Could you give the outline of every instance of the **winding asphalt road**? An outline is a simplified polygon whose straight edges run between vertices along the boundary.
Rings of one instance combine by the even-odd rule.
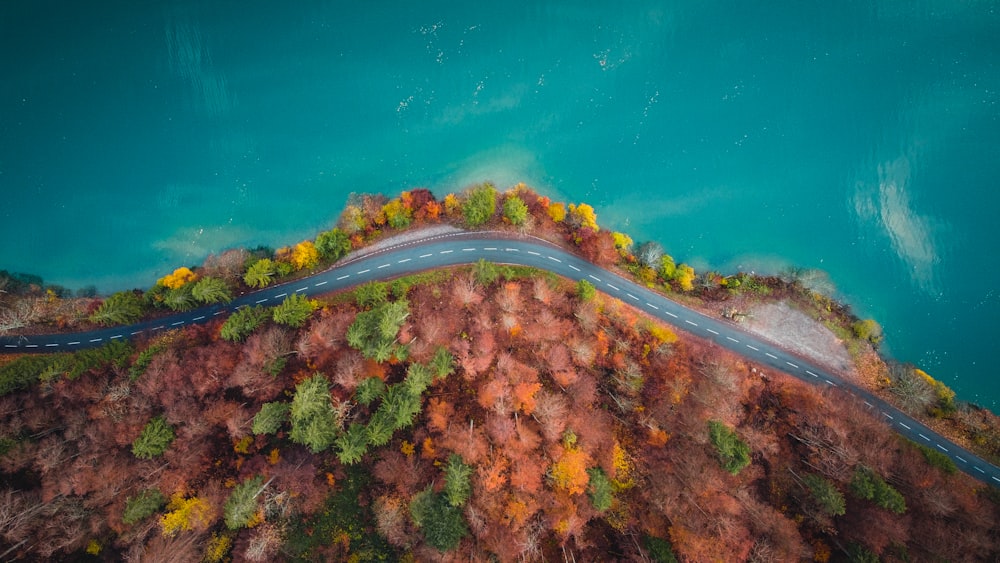
[[[203,323],[244,306],[279,304],[289,294],[315,295],[335,291],[368,282],[440,267],[472,263],[479,260],[535,267],[575,280],[587,279],[600,291],[696,336],[706,339],[762,365],[784,372],[810,383],[840,388],[854,395],[894,430],[916,443],[935,449],[953,460],[960,470],[987,484],[1000,488],[1000,469],[952,442],[865,390],[812,363],[731,324],[696,312],[540,239],[505,238],[494,233],[459,232],[435,236],[383,249],[365,256],[339,263],[332,269],[300,280],[276,285],[244,295],[225,305],[216,305],[132,325],[80,333],[0,337],[0,352],[12,353],[69,351],[102,345],[110,341],[154,334],[187,325]]]

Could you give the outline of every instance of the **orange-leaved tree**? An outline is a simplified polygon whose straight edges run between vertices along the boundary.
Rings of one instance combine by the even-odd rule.
[[[553,486],[558,490],[563,490],[571,494],[581,494],[586,492],[590,480],[586,470],[590,460],[588,455],[574,446],[564,447],[561,458],[552,465],[549,474]]]

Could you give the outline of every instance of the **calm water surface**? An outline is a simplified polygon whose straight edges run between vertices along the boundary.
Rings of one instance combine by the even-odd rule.
[[[427,186],[441,193],[487,179],[503,186],[524,180],[557,198],[594,203],[602,222],[642,240],[659,239],[675,256],[702,268],[774,271],[790,266],[824,269],[842,296],[886,327],[888,348],[896,357],[919,364],[969,398],[996,410],[1000,387],[995,361],[1000,269],[995,233],[1000,172],[1000,71],[997,67],[1000,23],[996,1],[795,2],[627,2],[625,7],[582,7],[592,3],[377,2],[295,2],[290,7],[271,2],[3,2],[0,9],[0,268],[38,273],[48,281],[76,287],[95,283],[101,291],[148,285],[173,268],[230,246],[292,243],[330,225],[349,193]]]

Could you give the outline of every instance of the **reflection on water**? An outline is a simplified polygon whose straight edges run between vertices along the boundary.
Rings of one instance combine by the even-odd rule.
[[[911,201],[909,187],[911,179],[909,161],[902,157],[878,166],[878,184],[876,190],[860,186],[854,196],[854,206],[859,219],[872,224],[889,239],[897,257],[904,264],[913,284],[926,293],[938,293],[935,267],[939,261],[929,219],[917,213]]]

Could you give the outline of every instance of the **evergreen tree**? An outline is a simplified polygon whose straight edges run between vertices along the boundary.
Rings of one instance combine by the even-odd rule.
[[[449,504],[453,507],[461,507],[466,503],[471,492],[470,477],[473,471],[472,467],[464,463],[460,455],[454,453],[449,456],[447,464],[445,468],[445,483],[444,494]]]
[[[150,459],[160,455],[167,449],[174,439],[175,435],[173,429],[166,421],[165,417],[160,416],[152,418],[143,429],[139,437],[133,442],[132,449],[133,454],[138,458],[143,459]]]
[[[278,305],[273,308],[272,315],[273,320],[277,323],[296,328],[302,327],[316,308],[317,304],[299,293],[294,293],[289,295]]]
[[[277,273],[277,266],[273,261],[267,258],[262,258],[251,264],[244,275],[243,279],[247,286],[255,288],[261,288],[265,287],[271,283],[274,275]]]
[[[266,320],[273,315],[271,312],[260,305],[252,307],[243,307],[232,313],[221,328],[220,333],[221,338],[230,341],[242,341],[251,334]]]
[[[114,294],[107,298],[89,318],[92,322],[106,326],[129,324],[133,323],[140,319],[145,311],[142,298],[133,291],[122,291]]]
[[[366,427],[357,423],[352,423],[347,430],[341,436],[336,439],[337,455],[340,462],[345,465],[352,465],[360,461],[367,451],[368,441],[368,433]]]
[[[236,530],[242,527],[246,527],[256,515],[258,511],[258,505],[257,498],[266,487],[263,477],[259,475],[248,479],[234,487],[224,505],[223,513],[226,526],[231,530]]]
[[[439,346],[436,351],[430,363],[430,367],[436,379],[445,379],[454,372],[454,356],[443,346]]]
[[[468,534],[468,530],[460,509],[450,505],[444,495],[435,493],[429,488],[414,496],[410,505],[411,516],[414,523],[421,531],[429,545],[442,552],[451,550],[457,547],[462,538]]]
[[[289,403],[279,402],[269,402],[263,404],[260,411],[254,416],[252,426],[252,431],[255,435],[276,433],[288,418],[290,407]]]
[[[349,235],[345,232],[338,228],[320,233],[317,237],[315,243],[315,247],[323,259],[336,261],[351,251],[351,244]]]
[[[813,474],[808,474],[803,477],[803,481],[812,494],[813,498],[817,504],[823,511],[832,516],[841,516],[845,514],[846,510],[845,500],[843,494],[835,487],[833,483],[819,475]]]
[[[734,475],[738,473],[750,463],[750,453],[749,446],[738,437],[734,431],[718,421],[713,420],[708,423],[711,441],[716,448],[719,456],[720,463],[725,470]]]
[[[192,285],[192,295],[196,300],[206,304],[223,303],[229,303],[232,299],[232,295],[230,289],[224,281],[218,278],[208,277],[204,277]]]
[[[159,490],[155,488],[145,489],[136,496],[127,498],[125,508],[122,519],[123,523],[130,525],[134,524],[146,518],[156,512],[166,504],[166,499]]]
[[[321,373],[317,374],[297,385],[290,408],[291,430],[288,437],[293,441],[305,445],[314,453],[318,453],[328,448],[338,436],[340,429],[337,425],[329,391],[329,383]]]
[[[613,493],[612,484],[602,469],[597,467],[586,470],[589,477],[588,496],[596,510],[603,512],[607,510],[611,507],[613,499]]]

